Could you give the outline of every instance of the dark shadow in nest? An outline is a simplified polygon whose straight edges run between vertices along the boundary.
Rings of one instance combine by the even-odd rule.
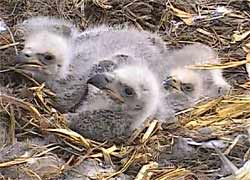
[[[12,47],[2,50],[0,50],[0,86],[4,86],[10,88],[14,88],[26,84],[27,82],[24,77],[20,74],[15,72],[11,69],[15,67],[15,57],[16,59],[15,49]]]
[[[115,0],[113,1],[108,1],[108,4],[103,6],[100,4],[96,4],[91,1],[85,4],[84,9],[84,14],[86,18],[87,22],[95,22],[95,24],[101,24],[105,23],[114,25],[126,23],[135,25],[136,27],[154,31],[158,30],[160,26],[160,22],[162,17],[162,13],[166,10],[165,1],[153,1],[149,0],[141,1],[134,1],[132,2],[128,0]]]
[[[239,88],[237,87],[240,85],[242,85],[247,82],[248,78],[248,74],[247,74],[245,66],[240,66],[238,67],[225,69],[223,72],[223,75],[229,83],[235,87]]]

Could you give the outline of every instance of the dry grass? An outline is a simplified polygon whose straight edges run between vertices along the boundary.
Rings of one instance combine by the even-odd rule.
[[[61,166],[59,172],[68,170],[78,163],[81,154],[86,158],[97,158],[108,163],[118,164],[121,169],[114,174],[104,175],[102,179],[108,179],[124,171],[133,176],[138,180],[149,179],[161,180],[166,179],[213,179],[221,163],[218,154],[212,149],[195,145],[195,153],[189,157],[169,159],[169,165],[161,168],[155,161],[161,157],[160,152],[164,150],[166,154],[171,154],[175,143],[179,137],[191,138],[199,143],[211,140],[219,140],[230,145],[225,147],[223,152],[237,165],[242,166],[243,162],[250,159],[250,143],[246,140],[241,140],[240,136],[244,135],[248,136],[248,131],[250,124],[250,98],[243,94],[249,87],[246,76],[244,64],[250,60],[246,56],[250,50],[250,35],[249,29],[250,25],[249,16],[250,5],[249,1],[203,0],[196,1],[188,0],[179,1],[149,0],[91,0],[87,1],[79,0],[1,0],[0,5],[0,16],[9,27],[6,33],[0,33],[0,52],[1,70],[0,74],[1,84],[15,90],[9,95],[0,95],[0,115],[10,120],[10,127],[8,143],[12,144],[15,138],[22,139],[32,136],[44,136],[51,134],[56,136],[60,145],[49,150],[57,153],[66,160],[66,164]],[[82,29],[93,24],[118,24],[123,23],[132,24],[138,28],[158,32],[167,43],[170,48],[178,48],[193,42],[201,42],[214,48],[219,52],[219,56],[225,64],[217,65],[196,66],[191,68],[224,68],[227,79],[234,85],[236,90],[233,94],[201,103],[195,107],[178,114],[179,124],[169,124],[161,130],[157,125],[157,121],[152,122],[136,137],[132,137],[131,145],[119,146],[96,142],[86,138],[68,129],[62,114],[52,108],[49,100],[52,93],[45,87],[19,74],[20,79],[14,78],[12,72],[7,73],[14,57],[16,52],[22,47],[22,43],[15,28],[16,24],[33,15],[52,15],[69,19]],[[38,158],[49,152],[47,151],[34,156],[25,158],[18,158],[8,162],[0,163],[0,168],[25,163],[31,158]]]

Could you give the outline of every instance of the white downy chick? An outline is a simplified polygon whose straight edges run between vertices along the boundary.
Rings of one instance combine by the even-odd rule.
[[[74,61],[80,61],[76,53],[75,55],[75,48],[76,44],[75,39],[78,33],[75,27],[70,23],[66,21],[50,17],[36,17],[26,20],[20,25],[24,32],[24,48],[17,58],[17,67],[22,69],[26,73],[32,75],[34,79],[40,82],[44,82],[52,91],[56,93],[56,96],[54,104],[56,108],[62,112],[67,112],[72,109],[80,100],[84,95],[86,90],[85,88],[86,80],[84,76],[77,71],[77,72],[72,68]]]
[[[57,79],[65,79],[69,72],[69,67],[72,62],[75,55],[74,52],[74,40],[77,33],[76,28],[72,24],[68,22],[63,20],[50,17],[41,17],[37,16],[26,20],[20,25],[20,29],[24,31],[24,48],[17,59],[24,66],[23,69],[32,74],[37,80],[46,81]]]
[[[22,68],[33,75],[38,80],[45,81],[48,87],[57,94],[56,103],[56,108],[64,112],[70,111],[74,112],[82,102],[86,93],[86,80],[93,72],[93,66],[97,65],[104,60],[108,60],[115,61],[114,64],[128,64],[136,62],[138,63],[145,62],[149,64],[151,70],[157,73],[163,77],[164,66],[162,65],[163,61],[163,55],[166,49],[163,41],[156,35],[152,33],[144,31],[139,31],[133,28],[113,28],[104,26],[89,29],[82,35],[77,35],[73,27],[73,33],[71,33],[71,26],[67,24],[61,28],[61,21],[57,20],[49,21],[47,25],[41,26],[32,19],[24,23],[27,28],[28,33],[26,37],[25,46],[20,59],[21,59]],[[46,18],[40,18],[41,24],[46,24]],[[56,25],[53,29],[53,22]],[[27,26],[29,21],[31,25]],[[38,17],[36,21],[40,21]],[[125,57],[127,58],[118,58],[120,57]],[[123,63],[119,61],[122,59]]]
[[[112,72],[106,72],[95,75],[88,80],[89,90],[85,103],[77,113],[73,113],[66,114],[70,124],[69,125],[72,129],[86,137],[101,141],[107,140],[117,142],[126,140],[136,128],[141,128],[146,118],[153,116],[157,111],[161,96],[160,85],[156,76],[148,67],[136,64],[132,65],[126,65],[119,67]],[[97,93],[94,92],[95,89]]]
[[[193,105],[202,98],[207,97],[216,97],[221,95],[226,92],[230,89],[230,85],[227,83],[222,74],[222,70],[217,69],[209,70],[199,70],[191,69],[187,68],[187,66],[199,64],[199,65],[206,64],[215,64],[219,63],[219,61],[216,52],[208,46],[198,43],[186,46],[180,50],[176,50],[169,54],[168,61],[168,76],[164,83],[165,87],[169,93],[169,96],[167,96],[167,102],[172,105],[175,110],[182,110]]]
[[[77,40],[79,47],[76,48],[78,53],[81,57],[81,65],[74,68],[78,69],[75,71],[82,71],[84,65],[84,69],[93,67],[93,64],[99,64],[99,62],[106,60],[112,61],[116,64],[121,64],[120,59],[124,59],[122,63],[128,64],[136,62],[137,63],[148,63],[152,70],[159,74],[166,70],[163,68],[164,58],[164,54],[167,49],[164,42],[160,37],[153,33],[145,31],[140,31],[134,28],[130,27],[110,27],[103,25],[102,26],[92,27],[87,29],[81,34]],[[116,58],[120,56],[126,58]],[[90,72],[84,71],[88,74]]]
[[[59,18],[47,16],[34,16],[36,17],[32,17],[24,21],[23,22],[19,27],[25,31],[25,35],[28,35],[29,33],[36,32],[39,30],[55,31],[62,34],[66,36],[70,35],[71,37],[76,38],[79,36],[79,31],[73,24],[66,20]]]

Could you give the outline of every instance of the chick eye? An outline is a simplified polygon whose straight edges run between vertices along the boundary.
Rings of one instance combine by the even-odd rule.
[[[185,92],[190,92],[194,91],[194,86],[192,84],[188,83],[182,83],[181,86],[181,90]]]
[[[131,87],[124,87],[124,91],[123,89],[125,95],[128,96],[133,96],[135,92],[134,91]]]
[[[44,57],[44,59],[49,61],[54,59],[54,56],[49,54],[46,54]]]

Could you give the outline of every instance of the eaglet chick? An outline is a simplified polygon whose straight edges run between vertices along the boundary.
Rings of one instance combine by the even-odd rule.
[[[230,85],[227,83],[222,74],[222,70],[219,69],[205,70],[190,69],[186,66],[200,64],[198,65],[207,64],[218,64],[219,62],[216,52],[208,46],[198,43],[192,45],[188,45],[183,48],[179,50],[176,50],[169,54],[168,59],[168,63],[167,65],[168,69],[167,73],[169,73],[163,84],[169,94],[166,96],[167,100],[166,102],[171,106],[177,111],[193,106],[196,102],[202,98],[207,97],[216,97],[221,95],[226,92],[230,89]]]
[[[107,140],[116,142],[125,141],[136,128],[141,128],[146,118],[153,116],[156,112],[160,101],[161,92],[158,80],[154,73],[148,68],[142,65],[135,64],[133,65],[123,65],[111,72],[106,72],[97,74],[91,77],[88,81],[89,93],[84,103],[77,113],[70,113],[66,115],[69,122],[69,125],[72,129],[86,137],[101,141]]]
[[[75,27],[69,23],[64,21],[46,17],[38,17],[33,19],[32,18],[23,23],[23,29],[27,31],[25,35],[25,42],[23,51],[18,57],[20,66],[24,72],[31,74],[37,80],[41,82],[45,82],[48,87],[57,94],[55,104],[56,108],[63,112],[74,112],[82,101],[86,93],[86,81],[88,76],[93,73],[93,66],[97,65],[104,60],[113,60],[115,56],[123,56],[128,57],[124,64],[135,63],[131,61],[147,62],[152,66],[152,70],[160,73],[160,69],[165,49],[165,45],[161,39],[156,35],[152,33],[144,31],[139,31],[134,28],[114,28],[103,26],[88,29],[82,34],[78,33]],[[122,62],[114,62],[119,64]]]
[[[56,93],[55,104],[56,108],[62,112],[67,112],[74,108],[74,107],[80,100],[85,93],[86,89],[85,90],[86,78],[78,71],[74,71],[73,63],[80,60],[78,56],[75,53],[75,45],[76,47],[75,38],[77,32],[76,28],[69,22],[49,17],[37,17],[26,20],[21,26],[24,31],[24,48],[17,58],[18,68],[20,68],[26,73],[31,75],[36,80],[40,82],[44,82],[52,91]]]

